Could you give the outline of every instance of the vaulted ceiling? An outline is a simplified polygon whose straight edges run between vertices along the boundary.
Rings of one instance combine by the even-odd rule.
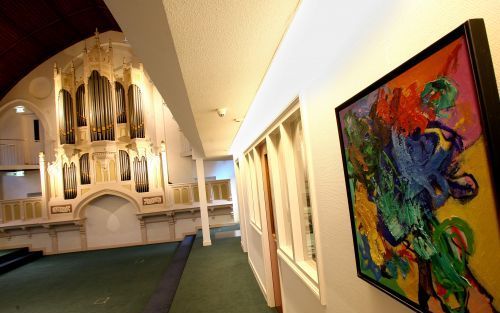
[[[0,0],[0,99],[2,99],[13,86],[32,70],[47,59],[74,44],[91,36],[97,27],[101,33],[110,30],[121,31],[119,26],[102,0]]]
[[[243,119],[263,79],[282,38],[301,0],[247,0],[243,1],[221,0],[146,0],[0,0],[0,100],[19,81],[32,70],[47,59],[68,47],[93,35],[97,27],[101,33],[110,30],[123,31],[136,55],[143,61],[145,67],[179,125],[198,155],[210,158],[228,158],[229,149],[240,125],[237,121]],[[216,108],[227,108],[226,116],[220,119],[216,112]]]

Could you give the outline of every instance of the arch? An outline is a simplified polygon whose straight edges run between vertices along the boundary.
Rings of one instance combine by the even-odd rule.
[[[45,114],[39,109],[37,105],[25,99],[15,99],[6,103],[0,107],[0,116],[6,111],[15,107],[20,104],[24,105],[27,109],[35,114],[42,124],[44,130],[45,136],[45,141],[55,141],[55,138],[52,138],[51,134],[55,134],[53,127],[54,123],[50,123]]]
[[[135,198],[120,190],[112,188],[105,188],[107,189],[100,190],[96,192],[91,192],[86,196],[84,196],[82,200],[76,205],[73,215],[74,219],[80,219],[84,218],[85,212],[84,208],[92,201],[103,196],[110,195],[119,197],[124,199],[128,201],[133,204],[135,208],[137,213],[141,213],[140,207],[140,203]]]

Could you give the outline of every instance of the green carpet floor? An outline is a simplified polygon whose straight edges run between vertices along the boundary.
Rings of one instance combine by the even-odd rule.
[[[151,296],[176,249],[178,243],[169,243],[144,246],[55,255],[46,257],[0,276],[0,312],[7,313],[141,313]],[[106,304],[94,304],[97,303],[106,301]]]
[[[199,231],[187,263],[171,308],[170,313],[255,313],[276,312],[268,307],[248,263],[247,255],[242,252],[240,244],[241,238],[226,238],[215,240],[213,235],[217,232],[239,229],[239,226],[212,229],[212,247],[202,247],[202,237]]]

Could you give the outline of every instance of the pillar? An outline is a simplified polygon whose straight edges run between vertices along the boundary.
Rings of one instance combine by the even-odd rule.
[[[169,230],[169,238],[171,241],[175,241],[176,240],[175,225],[175,221],[174,217],[172,217],[168,220]]]
[[[42,208],[41,209],[43,218],[47,218],[48,216],[47,207],[48,209],[47,201],[48,203],[47,191],[46,170],[45,161],[45,157],[43,152],[39,152],[39,169],[40,173],[41,193],[41,204]]]
[[[57,253],[58,251],[58,241],[57,232],[54,230],[49,230],[49,235],[51,239],[52,249],[52,253]]]
[[[170,193],[169,178],[168,169],[168,165],[166,153],[166,147],[164,142],[162,140],[161,147],[161,158],[162,168],[163,180],[163,184],[165,199],[165,203],[167,207],[171,206],[172,205]]]
[[[81,250],[87,250],[87,239],[85,225],[80,225],[79,232],[80,234]]]
[[[143,219],[140,219],[141,238],[143,244],[146,244],[148,240],[147,237],[147,230],[145,222]]]
[[[200,211],[202,227],[203,239],[203,246],[211,246],[210,230],[209,226],[208,209],[207,201],[205,183],[204,164],[202,158],[196,158],[197,181],[198,185],[199,196],[200,204]]]

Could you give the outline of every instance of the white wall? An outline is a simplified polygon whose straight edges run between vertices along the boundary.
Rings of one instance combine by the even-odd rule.
[[[296,97],[300,97],[305,137],[312,166],[311,179],[312,195],[317,207],[316,229],[320,243],[320,288],[326,306],[322,306],[306,285],[285,264],[281,263],[283,298],[285,312],[412,312],[404,306],[361,280],[357,278],[349,212],[334,108],[470,18],[484,17],[499,87],[500,68],[500,0],[484,1],[355,1],[343,2],[323,0],[303,0],[295,18],[280,46],[232,147],[235,156],[241,159],[241,154],[277,117]],[[251,258],[259,255],[251,250],[259,248],[251,241],[261,241],[249,232],[248,247]]]
[[[136,216],[137,210],[131,203],[124,199],[114,196],[104,196],[94,200],[85,207],[86,224],[87,242],[88,248],[108,247],[131,244],[141,244],[141,236],[140,223]]]
[[[172,183],[176,183],[189,182],[193,181],[193,174],[192,169],[194,162],[190,156],[181,156],[182,146],[179,127],[173,116],[166,106],[163,106],[165,119],[164,117],[165,124],[164,124],[166,136],[167,156],[169,175],[169,181]]]
[[[40,175],[38,170],[28,170],[23,172],[25,176],[7,176],[5,172],[0,172],[0,200],[22,199],[27,197],[27,193],[41,192]]]

